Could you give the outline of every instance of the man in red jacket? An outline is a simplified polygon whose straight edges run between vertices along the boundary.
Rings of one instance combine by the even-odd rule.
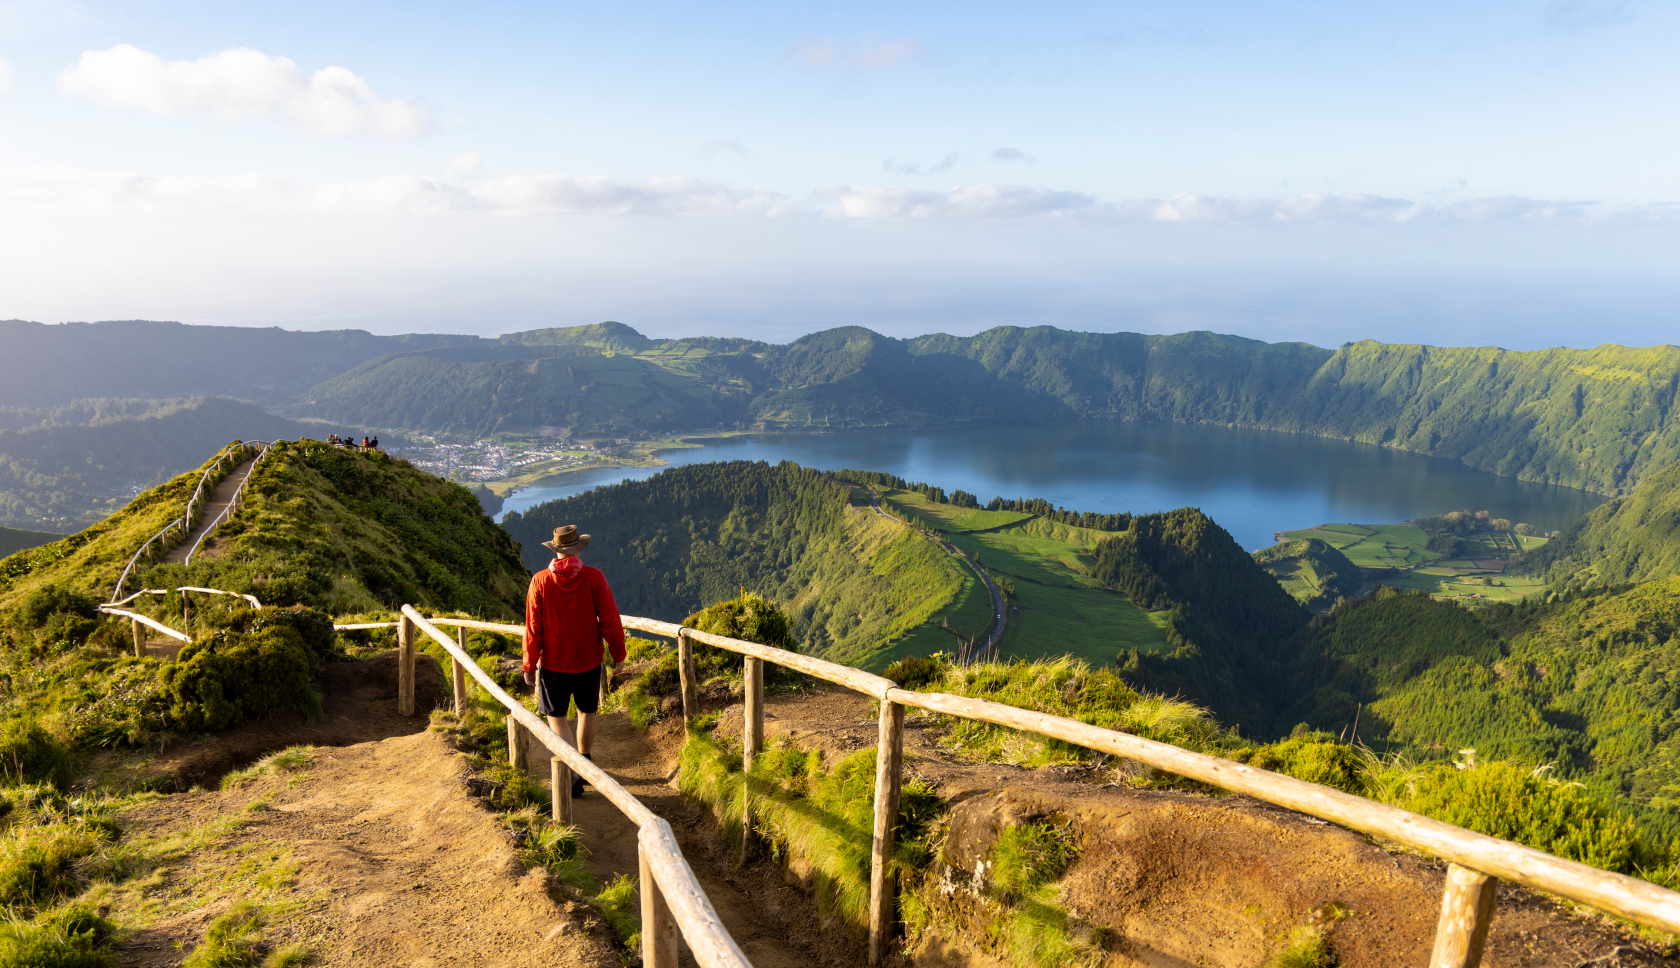
[[[578,556],[591,540],[589,535],[579,535],[576,526],[568,525],[555,529],[553,539],[542,544],[556,552],[556,558],[530,581],[526,611],[523,668],[526,683],[536,687],[540,711],[559,735],[590,759],[599,692],[604,640],[617,664],[625,661],[625,636],[615,601],[602,571],[584,565]],[[569,706],[575,702],[578,713],[578,734],[575,742],[567,718]],[[583,780],[574,774],[572,782],[573,797],[582,794]]]

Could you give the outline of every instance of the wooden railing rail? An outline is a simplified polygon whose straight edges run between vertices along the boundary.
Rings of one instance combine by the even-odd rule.
[[[887,877],[901,781],[903,714],[906,707],[1018,729],[1144,763],[1161,770],[1249,796],[1438,856],[1450,864],[1430,968],[1471,968],[1479,964],[1492,913],[1497,877],[1575,901],[1643,925],[1680,935],[1680,894],[1643,880],[1595,868],[1314,783],[1081,722],[980,699],[902,689],[882,677],[817,658],[645,618],[623,616],[625,627],[677,640],[685,721],[699,714],[692,642],[700,642],[740,654],[747,662],[742,756],[748,765],[763,746],[762,662],[769,661],[854,690],[880,701],[871,896],[870,963],[883,959],[894,922],[894,905]],[[430,622],[521,635],[524,626],[459,619],[435,619]],[[469,671],[483,683],[490,680],[468,660]],[[388,627],[398,623],[368,623],[340,628]],[[457,664],[466,653],[454,646]]]
[[[260,458],[273,444],[260,441],[239,441],[222,450],[201,476],[193,494],[189,498],[181,517],[172,521],[140,546],[126,564],[113,589],[110,604],[116,604],[119,599],[125,602],[131,599],[122,599],[124,586],[138,563],[152,546],[173,531],[179,529],[184,539],[192,529],[195,510],[204,498],[206,484],[225,462],[248,449],[261,445]],[[230,501],[229,510],[234,505]],[[190,564],[191,551],[188,558]]]
[[[205,539],[240,506],[247,486],[257,467],[272,450],[274,444],[281,442],[277,440],[273,442],[254,441],[245,443],[247,447],[260,444],[260,449],[245,477],[239,484],[227,505],[207,529],[203,531],[186,556],[184,564],[190,565],[194,556]],[[188,516],[190,522],[190,508]]]
[[[471,676],[489,695],[508,710],[510,757],[517,766],[524,766],[524,739],[519,730],[527,731],[550,751],[554,819],[570,823],[569,810],[570,771],[575,771],[638,826],[639,882],[642,910],[642,959],[648,968],[674,968],[677,962],[677,935],[679,930],[698,964],[707,968],[750,968],[750,964],[724,926],[683,856],[668,823],[647,808],[619,783],[558,736],[544,720],[505,692],[472,658],[461,645],[436,627],[442,621],[464,628],[489,626],[496,631],[523,631],[522,627],[452,620],[428,620],[410,605],[404,605],[398,627],[399,654],[399,713],[414,714],[414,632],[417,628],[438,643],[450,656],[457,704],[464,702],[463,675]]]

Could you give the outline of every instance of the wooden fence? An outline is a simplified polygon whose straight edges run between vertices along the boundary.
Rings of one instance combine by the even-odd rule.
[[[190,534],[199,505],[213,495],[213,486],[207,494],[206,486],[225,464],[242,456],[249,449],[259,449],[258,460],[262,458],[276,442],[241,441],[227,447],[203,473],[194,492],[189,498],[181,517],[172,521],[140,546],[126,564],[115,584],[109,604],[115,605],[131,600],[122,598],[125,584],[135,568],[145,556],[174,532],[179,531],[182,540]],[[243,481],[231,502],[211,527],[219,523],[234,509],[243,493],[244,487]],[[198,546],[196,542],[188,557],[188,562]]]
[[[1029,732],[1144,763],[1161,770],[1284,807],[1441,858],[1449,863],[1430,968],[1471,968],[1480,964],[1493,914],[1498,878],[1547,892],[1653,928],[1680,935],[1680,894],[1645,881],[1592,867],[1314,783],[1073,720],[979,699],[901,689],[888,679],[817,658],[645,618],[623,616],[624,627],[677,641],[683,716],[690,723],[700,712],[692,643],[699,642],[743,655],[746,678],[742,757],[748,767],[762,750],[764,711],[762,663],[768,661],[857,691],[880,701],[870,897],[869,961],[875,965],[885,957],[896,921],[895,901],[888,875],[901,785],[904,711],[910,707]],[[404,658],[399,676],[399,708],[413,712],[412,631],[401,630],[412,624],[438,640],[452,656],[457,710],[465,703],[463,668],[510,711],[510,740],[517,720],[555,754],[552,783],[562,791],[561,761],[579,770],[610,799],[643,828],[644,857],[651,838],[674,859],[651,873],[657,878],[652,913],[644,893],[644,958],[647,965],[675,964],[656,939],[668,937],[657,898],[691,888],[698,902],[667,907],[685,939],[728,939],[661,825],[659,837],[649,838],[647,823],[657,819],[596,767],[575,752],[479,669],[462,647],[434,628],[445,624],[522,636],[524,626],[466,620],[424,619],[410,606],[404,606],[402,623],[371,623],[340,628],[398,627]],[[745,960],[708,960],[695,948],[700,964],[744,964]],[[569,789],[555,800],[556,817],[569,797]],[[730,958],[741,957],[731,940]]]

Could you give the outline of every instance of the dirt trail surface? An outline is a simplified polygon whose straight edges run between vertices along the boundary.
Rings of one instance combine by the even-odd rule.
[[[634,727],[621,712],[600,716],[594,751],[595,761],[638,799],[670,822],[682,849],[722,921],[755,968],[795,968],[831,964],[862,964],[850,959],[850,947],[841,939],[825,938],[803,895],[784,882],[767,880],[759,868],[737,869],[731,851],[704,810],[681,797],[673,787],[681,732],[680,722],[667,720],[646,733]],[[619,874],[637,874],[637,828],[598,793],[588,791],[574,803],[574,820],[589,851],[588,865],[604,881]],[[679,964],[692,967],[695,963],[684,945]],[[835,940],[848,957],[836,962]],[[544,750],[532,762],[547,763],[548,753]]]
[[[551,898],[546,872],[527,872],[518,861],[506,830],[470,795],[462,781],[464,764],[439,733],[422,732],[348,747],[316,750],[307,773],[275,776],[228,791],[182,794],[134,809],[126,816],[130,837],[164,835],[243,813],[244,823],[218,841],[208,863],[230,855],[270,860],[266,885],[260,872],[248,880],[273,891],[269,904],[298,906],[296,913],[278,919],[272,942],[305,942],[324,965],[364,968],[453,966],[618,966],[621,962],[613,945],[583,907]],[[230,902],[223,900],[155,923],[122,944],[124,963],[145,966],[177,965]],[[191,867],[170,873],[170,881],[192,882],[196,872]]]
[[[219,518],[232,501],[235,494],[247,478],[255,461],[254,457],[233,469],[217,486],[200,513],[200,521],[183,541],[165,555],[163,562],[177,564],[184,563],[188,555],[206,533],[217,523]]]

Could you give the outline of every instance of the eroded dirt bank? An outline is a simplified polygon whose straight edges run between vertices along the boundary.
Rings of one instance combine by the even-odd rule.
[[[1088,771],[1063,768],[1032,769],[956,762],[938,751],[936,729],[912,716],[906,738],[906,771],[931,783],[951,806],[934,872],[943,886],[931,925],[903,962],[926,967],[1007,965],[976,930],[985,879],[983,861],[1001,828],[1032,819],[1068,826],[1080,854],[1059,883],[1060,902],[1071,916],[1111,932],[1106,966],[1261,966],[1277,951],[1290,928],[1313,922],[1331,902],[1347,913],[1329,927],[1330,943],[1342,965],[1419,968],[1429,962],[1445,866],[1378,846],[1359,834],[1253,800],[1110,786]],[[861,964],[856,938],[811,939],[826,927],[807,897],[790,890],[782,867],[764,857],[742,869],[707,815],[677,798],[647,799],[679,829],[689,860],[729,893],[712,900],[758,930],[781,933],[810,964]],[[1628,931],[1600,917],[1507,885],[1501,889],[1485,965],[1563,968],[1677,964]],[[837,757],[874,744],[876,725],[866,698],[842,691],[772,698],[767,705],[766,734]],[[597,759],[615,773],[634,759],[641,774],[674,776],[678,733],[669,720],[642,735],[617,715],[598,741]],[[740,706],[726,707],[718,734],[739,737]]]

